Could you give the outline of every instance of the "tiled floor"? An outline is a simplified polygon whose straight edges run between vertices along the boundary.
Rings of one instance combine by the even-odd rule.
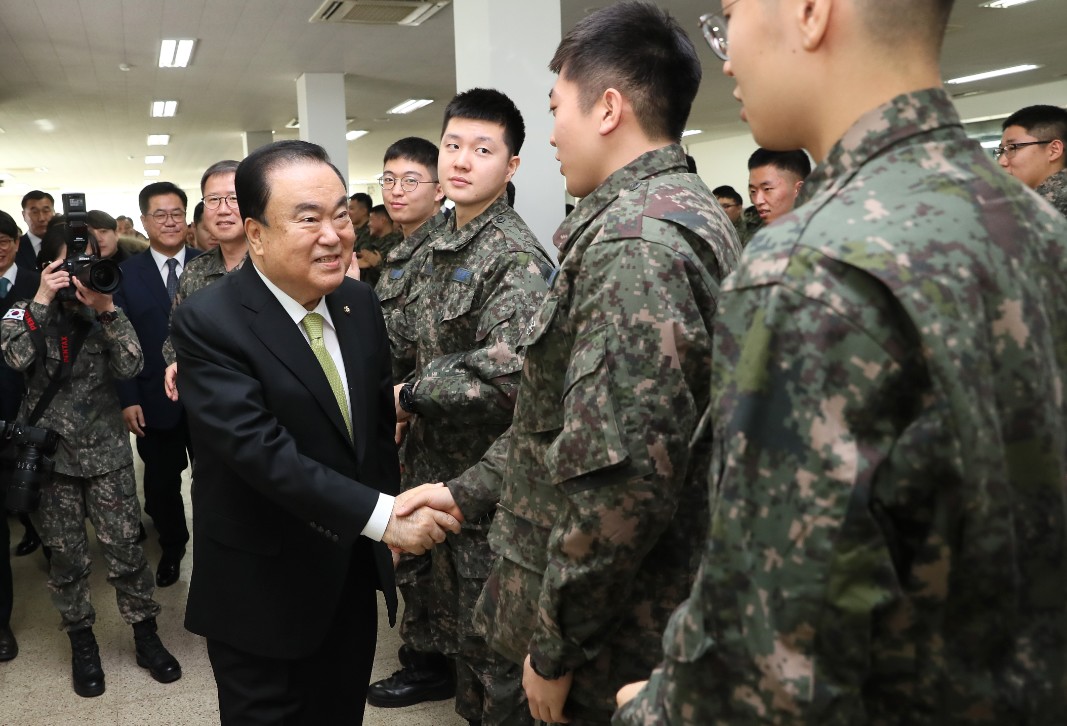
[[[182,628],[190,572],[187,557],[178,584],[155,592],[164,609],[158,619],[161,639],[182,664],[183,678],[167,686],[156,682],[135,663],[131,629],[119,618],[112,587],[106,583],[106,568],[94,542],[91,586],[97,617],[96,632],[106,676],[107,691],[98,698],[80,699],[71,689],[69,639],[58,628],[59,618],[47,594],[45,561],[39,551],[28,557],[12,558],[15,598],[12,626],[21,650],[16,660],[0,664],[0,726],[178,726],[219,723],[216,691],[203,640]],[[386,710],[368,707],[364,723],[370,726],[466,726],[466,722],[455,714],[450,700],[402,709]],[[397,668],[396,652],[400,643],[397,631],[390,628],[380,599],[380,631],[373,679],[387,676]],[[149,539],[145,544],[147,557],[153,568],[160,558],[154,530],[148,525]],[[12,548],[22,536],[22,526],[11,519]],[[185,484],[187,510],[189,503],[187,478]]]

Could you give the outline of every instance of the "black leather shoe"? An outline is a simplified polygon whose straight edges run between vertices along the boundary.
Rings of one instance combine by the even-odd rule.
[[[161,588],[170,586],[177,582],[179,578],[181,558],[167,555],[163,555],[159,563],[156,573],[156,585]]]
[[[396,708],[409,706],[424,702],[450,699],[455,696],[455,682],[451,670],[446,666],[442,669],[434,669],[406,667],[390,676],[369,686],[367,700],[370,705],[381,708]]]
[[[94,697],[103,694],[105,690],[105,680],[99,655],[99,650],[95,637],[91,628],[67,632],[72,646],[72,682],[74,690],[80,697]]]
[[[134,625],[136,656],[136,661],[138,665],[149,670],[151,676],[160,683],[171,683],[181,678],[182,674],[180,665],[174,657],[162,644],[156,632],[156,620],[152,618]]]
[[[27,529],[24,535],[18,544],[15,549],[15,556],[21,557],[29,555],[36,551],[41,546],[41,541],[36,531],[31,529]]]
[[[9,626],[0,627],[0,661],[9,661],[15,658],[18,653],[18,646],[14,634]]]

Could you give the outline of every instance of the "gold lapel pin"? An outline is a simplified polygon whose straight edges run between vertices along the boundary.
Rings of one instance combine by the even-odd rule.
[[[345,305],[343,308],[344,313],[346,314],[350,314],[351,311],[349,306]]]

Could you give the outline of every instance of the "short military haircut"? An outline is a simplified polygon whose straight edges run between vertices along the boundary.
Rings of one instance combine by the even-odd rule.
[[[578,86],[580,108],[586,113],[608,88],[614,88],[629,100],[641,129],[651,139],[680,140],[702,77],[701,65],[693,44],[677,22],[665,11],[647,2],[628,0],[596,10],[577,23],[562,39],[549,65],[550,70]]]
[[[442,128],[442,136],[453,118],[481,121],[498,124],[504,128],[504,140],[511,156],[518,155],[525,140],[525,126],[521,113],[510,98],[501,92],[494,89],[475,88],[458,94],[450,101],[445,110]]]
[[[383,165],[397,159],[406,159],[424,166],[432,176],[436,176],[439,153],[438,147],[430,141],[420,137],[406,137],[395,142],[386,150],[383,160]]]
[[[349,200],[363,206],[368,214],[369,214],[373,206],[373,201],[369,194],[358,192],[350,196]],[[434,167],[436,170],[436,163]]]
[[[193,217],[193,227],[199,225],[202,220],[204,212],[205,206],[204,202],[200,200],[194,208]]]
[[[772,166],[781,171],[791,173],[802,181],[811,173],[811,166],[809,158],[803,150],[781,151],[775,151],[759,148],[749,157],[748,166],[749,171],[766,166]]]
[[[1012,126],[1018,126],[1024,129],[1031,135],[1043,141],[1056,140],[1067,142],[1067,110],[1056,106],[1048,105],[1034,105],[1016,111],[1003,122],[1002,129],[1005,130]]]
[[[321,163],[330,167],[337,175],[342,184],[345,184],[344,177],[331,162],[324,148],[316,144],[301,140],[282,140],[258,148],[241,161],[236,171],[235,188],[243,220],[253,219],[268,227],[266,212],[270,197],[269,177],[271,173],[282,167],[303,163]]]
[[[54,208],[55,201],[52,195],[46,192],[39,190],[31,190],[24,195],[21,202],[21,208],[25,210],[29,202],[43,199],[47,199]]]
[[[717,198],[722,198],[729,199],[739,205],[743,205],[744,202],[740,194],[732,187],[727,185],[723,185],[712,190],[712,195]]]
[[[884,47],[900,51],[901,47],[909,40],[918,41],[939,54],[955,0],[861,0],[857,4],[859,8],[859,15],[870,38]]]
[[[391,222],[391,217],[388,212],[384,205],[379,204],[371,208],[370,214],[374,214],[382,216]]]
[[[146,215],[148,211],[150,200],[157,196],[172,194],[176,195],[180,198],[183,208],[187,208],[188,199],[186,193],[179,186],[167,181],[161,181],[152,183],[144,187],[139,194],[139,207],[142,215]]]
[[[235,173],[239,163],[238,161],[229,159],[216,162],[207,168],[203,174],[200,181],[200,187],[202,195],[207,182],[212,176],[223,174]]]

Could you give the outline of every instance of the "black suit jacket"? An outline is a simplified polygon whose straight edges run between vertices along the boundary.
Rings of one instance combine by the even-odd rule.
[[[16,253],[15,263],[21,270],[32,271],[37,271],[37,254],[34,250],[32,242],[27,234],[23,234],[20,238],[18,249]]]
[[[119,265],[124,275],[121,285],[114,295],[114,303],[123,309],[133,325],[143,350],[144,364],[140,373],[133,379],[115,382],[122,408],[134,405],[142,406],[146,426],[159,429],[171,429],[179,424],[183,404],[170,401],[164,392],[164,377],[166,365],[161,348],[168,335],[171,304],[162,278],[149,249],[131,257]],[[186,246],[185,264],[201,253]]]
[[[23,374],[9,367],[0,354],[0,420],[9,421],[15,420],[24,392]],[[39,273],[19,267],[15,282],[5,297],[0,298],[0,306],[5,314],[17,301],[32,299],[39,287],[40,279]]]
[[[349,437],[326,376],[297,326],[263,283],[251,263],[190,297],[174,311],[171,335],[179,365],[179,390],[188,414],[195,451],[193,502],[194,562],[185,623],[189,630],[259,656],[290,659],[306,657],[318,649],[331,625],[346,576],[370,578],[384,590],[393,621],[397,607],[392,562],[386,546],[361,536],[382,491],[394,495],[399,491],[399,463],[393,439],[395,426],[389,343],[377,299],[368,285],[348,279],[326,298],[338,334],[352,407],[353,437]]]

